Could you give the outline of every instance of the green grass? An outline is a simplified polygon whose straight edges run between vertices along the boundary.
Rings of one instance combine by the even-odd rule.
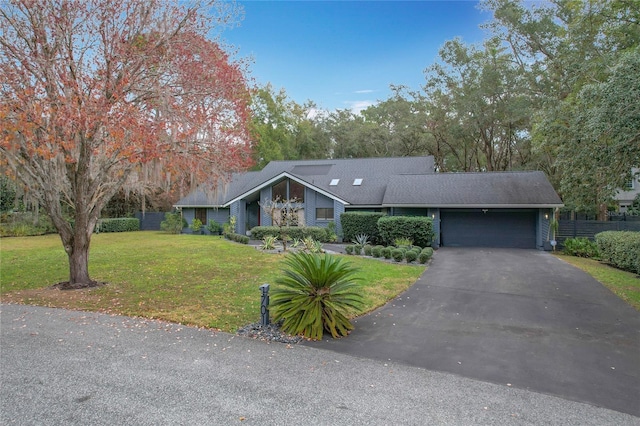
[[[601,262],[593,259],[562,255],[558,255],[559,258],[584,271],[593,277],[619,297],[635,308],[636,310],[640,311],[640,279],[636,274],[618,269]]]
[[[19,303],[138,316],[219,329],[233,333],[238,327],[260,320],[260,284],[273,283],[282,268],[282,255],[263,253],[250,246],[233,243],[218,237],[195,235],[171,235],[157,232],[102,233],[92,237],[89,268],[92,279],[110,284],[90,289],[67,291],[49,289],[51,285],[68,279],[68,262],[58,235],[16,238],[4,238],[0,240],[0,294],[2,302]],[[348,261],[360,269],[366,306],[363,312],[374,310],[412,285],[424,270],[424,266],[397,265],[371,259],[349,257]]]

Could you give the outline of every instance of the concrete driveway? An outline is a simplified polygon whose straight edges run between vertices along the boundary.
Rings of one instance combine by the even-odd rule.
[[[640,314],[588,275],[548,253],[533,250],[444,248],[437,251],[430,266],[414,286],[382,308],[356,320],[355,329],[348,338],[305,343],[310,346],[362,357],[402,363],[523,389],[532,390],[640,416]]]

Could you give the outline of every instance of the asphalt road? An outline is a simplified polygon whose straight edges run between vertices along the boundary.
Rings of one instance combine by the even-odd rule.
[[[18,305],[0,305],[0,423],[4,425],[203,425],[236,424],[285,425],[538,425],[639,425],[640,419],[623,413],[511,387],[484,382],[397,363],[366,359],[300,345],[269,344],[228,334],[155,321],[118,316]]]
[[[461,376],[544,393],[640,416],[640,314],[587,274],[550,254],[536,250],[443,248],[437,251],[429,267],[414,286],[385,306],[354,321],[355,329],[348,338],[305,343],[311,347],[330,350],[351,355],[395,362],[431,370],[453,373]]]

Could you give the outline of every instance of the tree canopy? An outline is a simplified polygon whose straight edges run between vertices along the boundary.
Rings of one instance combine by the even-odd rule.
[[[93,285],[88,272],[88,253],[91,236],[101,211],[110,198],[124,187],[143,192],[160,188],[167,189],[207,181],[213,185],[233,171],[245,169],[250,163],[250,142],[248,131],[250,97],[244,75],[244,64],[233,62],[223,48],[209,37],[211,30],[234,20],[237,11],[225,4],[204,3],[161,0],[10,0],[0,10],[0,149],[2,160],[15,178],[36,198],[49,215],[59,233],[70,263],[70,287]]]

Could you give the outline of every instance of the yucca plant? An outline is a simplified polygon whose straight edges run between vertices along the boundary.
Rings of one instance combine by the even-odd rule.
[[[283,275],[275,280],[276,285],[271,292],[269,309],[275,321],[282,320],[282,331],[295,335],[302,335],[311,339],[318,340],[322,338],[324,330],[329,331],[334,338],[347,335],[353,327],[346,314],[357,311],[362,308],[362,296],[356,275],[357,270],[340,258],[328,254],[320,255],[302,252],[288,254],[284,261],[286,266],[283,270]]]

